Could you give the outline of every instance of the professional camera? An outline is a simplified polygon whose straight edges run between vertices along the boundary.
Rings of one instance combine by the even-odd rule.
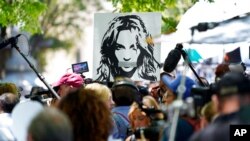
[[[211,99],[212,95],[216,93],[217,89],[217,87],[216,83],[213,83],[211,84],[207,87],[197,86],[192,88],[191,91],[192,96],[194,100],[194,104],[196,113],[200,111],[203,106],[210,101],[211,101]]]
[[[30,94],[25,96],[25,98],[29,98],[31,100],[37,101],[43,104],[44,105],[46,105],[48,100],[53,98],[54,97],[52,93],[48,90],[47,90],[42,87],[41,87],[36,86],[32,87]]]
[[[156,141],[160,139],[164,128],[163,127],[165,126],[159,125],[159,122],[153,121],[149,127],[145,128],[140,128],[136,129],[136,131],[134,133],[136,139],[141,139],[143,135],[145,138],[146,139],[150,141]]]
[[[136,139],[141,139],[143,135],[147,140],[152,141],[159,140],[161,137],[162,132],[164,128],[165,122],[165,118],[163,111],[158,109],[152,108],[144,108],[142,104],[140,103],[138,103],[141,110],[146,113],[147,116],[150,117],[151,121],[151,123],[149,127],[135,129],[137,130],[134,133]],[[161,117],[160,115],[161,113]]]

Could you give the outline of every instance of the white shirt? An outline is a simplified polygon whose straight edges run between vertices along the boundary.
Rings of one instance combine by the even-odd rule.
[[[1,113],[0,116],[0,127],[6,127],[10,129],[11,125],[12,127],[13,121],[11,117],[11,114],[9,113]]]

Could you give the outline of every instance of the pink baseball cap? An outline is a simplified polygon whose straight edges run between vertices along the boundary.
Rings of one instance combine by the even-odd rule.
[[[72,73],[67,73],[63,75],[60,79],[60,80],[52,84],[53,87],[57,87],[63,84],[69,85],[77,88],[82,86],[84,82],[84,79],[82,78],[80,74]]]

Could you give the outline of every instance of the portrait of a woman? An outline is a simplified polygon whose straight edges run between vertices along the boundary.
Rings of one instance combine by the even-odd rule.
[[[153,81],[157,81],[157,71],[160,67],[160,63],[155,59],[154,52],[154,45],[153,40],[151,35],[148,31],[142,19],[137,15],[127,15],[123,16],[116,16],[113,20],[109,22],[109,26],[102,39],[100,52],[101,54],[101,59],[98,66],[96,71],[97,77],[97,81],[112,81],[115,77],[122,76],[130,78],[141,79]]]

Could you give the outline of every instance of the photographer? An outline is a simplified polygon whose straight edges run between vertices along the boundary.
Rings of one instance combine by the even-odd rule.
[[[141,104],[134,102],[131,106],[128,115],[132,132],[134,133],[125,140],[128,141],[136,141],[136,139],[141,139],[141,136],[138,137],[138,132],[140,132],[140,130],[148,130],[149,131],[154,126],[152,124],[158,120],[164,119],[163,118],[163,114],[161,113],[154,113],[155,111],[153,110],[159,110],[160,108],[156,101],[155,100],[152,96],[144,96]],[[159,140],[161,132],[155,133],[158,135],[154,136],[155,134],[151,132],[146,132],[144,131],[144,137],[150,141]],[[152,112],[149,112],[149,110],[152,110]]]
[[[131,104],[136,101],[140,101],[140,97],[138,89],[135,84],[130,78],[122,77],[117,77],[111,89],[112,90],[112,94],[113,100],[115,104],[115,108],[114,106],[112,110],[112,115],[114,122],[114,128],[112,133],[112,137],[115,139],[120,139],[125,140],[128,136],[129,121],[128,116],[129,109]]]
[[[177,97],[177,89],[178,87],[181,83],[182,76],[180,75],[179,75],[173,80],[169,80],[169,78],[163,77],[162,82],[163,80],[163,85],[164,83],[166,87],[166,91],[163,95],[163,99],[162,100],[164,104],[168,105],[172,104],[172,103]],[[183,95],[182,99],[185,100],[186,98],[191,96],[191,88],[195,85],[197,84],[190,78],[186,76],[185,80],[185,85],[186,89]]]
[[[196,129],[199,125],[197,121],[193,122],[190,118],[185,115],[181,115],[179,119],[177,124],[176,135],[175,141],[187,141],[191,136]],[[167,107],[171,107],[173,103],[177,98],[177,93],[178,95],[177,89],[181,83],[182,76],[180,75],[176,77],[176,79],[170,82],[165,79],[163,79],[164,84],[166,85],[168,89],[164,95],[163,96],[163,102]],[[183,95],[182,99],[185,100],[189,97],[191,96],[191,89],[195,84],[195,82],[190,78],[186,76],[185,77],[185,86],[186,88]],[[169,140],[170,134],[169,135],[170,131],[171,125],[170,125],[166,127],[163,134],[162,141],[166,141]],[[170,118],[167,120],[171,123],[172,123],[172,119]],[[169,113],[167,114],[171,115],[174,113]]]
[[[159,84],[156,85],[158,86],[154,86],[151,90],[150,93],[151,97],[152,95],[158,103],[162,103],[162,99],[164,94],[167,90],[168,89],[166,85],[165,85],[163,81],[167,82],[166,81],[169,83],[175,79],[175,75],[171,74],[172,73],[162,72],[160,75],[160,79]]]
[[[249,81],[244,74],[240,73],[233,72],[229,72],[225,74],[224,74],[218,82],[217,85],[217,93],[212,96],[212,100],[217,110],[217,116],[212,123],[199,133],[193,135],[190,141],[229,141],[230,134],[229,133],[229,128],[230,124],[234,124],[236,122],[235,120],[238,115],[237,112],[239,110],[240,106],[240,94],[246,93],[249,92],[249,87],[248,89]]]

